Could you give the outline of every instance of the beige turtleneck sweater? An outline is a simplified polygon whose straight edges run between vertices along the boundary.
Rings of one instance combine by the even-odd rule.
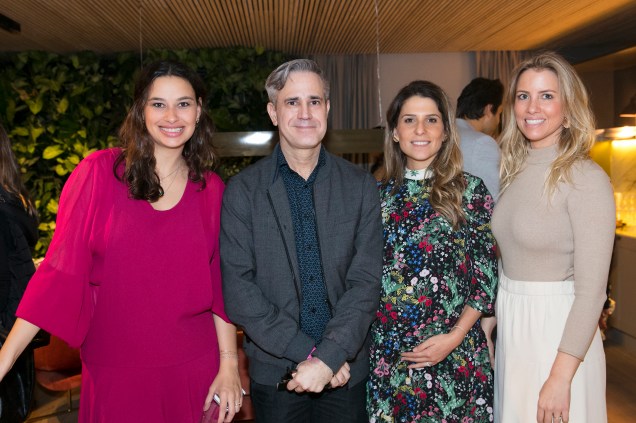
[[[572,184],[561,183],[549,203],[544,192],[544,184],[551,164],[557,155],[556,145],[542,149],[530,150],[523,169],[503,193],[495,208],[492,219],[492,229],[500,250],[504,274],[510,279],[528,281],[552,281],[575,280],[575,299],[566,323],[559,350],[583,360],[596,330],[601,310],[606,297],[606,288],[615,232],[615,207],[612,187],[608,177],[598,165],[590,160],[579,161],[572,168]]]

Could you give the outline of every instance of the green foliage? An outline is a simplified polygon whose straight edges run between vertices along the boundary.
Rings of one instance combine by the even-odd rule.
[[[117,145],[117,130],[124,118],[131,100],[135,77],[139,70],[139,55],[131,53],[121,53],[113,55],[100,55],[90,52],[63,55],[41,52],[0,53],[0,120],[9,134],[26,184],[36,204],[40,218],[40,240],[36,247],[36,256],[44,255],[54,230],[59,196],[64,183],[79,161],[95,150]],[[196,69],[206,82],[208,89],[208,108],[218,131],[272,130],[265,106],[267,99],[263,86],[265,79],[271,70],[289,58],[282,53],[265,51],[261,48],[231,48],[233,49],[167,50],[155,50],[147,52],[144,58],[145,63],[161,58],[177,59]],[[222,176],[229,177],[251,161],[243,158],[229,158],[222,161],[220,171]]]

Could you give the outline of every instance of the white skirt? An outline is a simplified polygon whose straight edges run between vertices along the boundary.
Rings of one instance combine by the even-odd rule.
[[[532,282],[511,280],[501,273],[496,304],[497,328],[495,379],[495,423],[535,423],[539,392],[548,377],[560,343],[567,318],[574,299],[574,281],[546,282]],[[605,357],[600,332],[598,328],[590,347],[574,378],[571,386],[570,423],[607,423],[605,391],[606,387],[606,374]]]

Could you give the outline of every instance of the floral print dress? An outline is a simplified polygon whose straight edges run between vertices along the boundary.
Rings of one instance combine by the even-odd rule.
[[[497,268],[494,239],[491,233],[490,222],[493,200],[481,180],[469,174],[464,174],[468,185],[462,198],[467,222],[457,231],[430,206],[429,199],[431,181],[423,171],[406,170],[404,184],[391,196],[392,184],[380,188],[381,193],[385,248],[382,281],[383,288],[377,318],[372,327],[371,366],[367,404],[370,422],[472,423],[493,421],[493,376],[485,336],[478,322],[471,328],[461,344],[437,365],[420,369],[407,369],[409,362],[401,361],[401,353],[411,350],[431,336],[450,332],[466,304],[486,314],[493,314],[497,282]]]

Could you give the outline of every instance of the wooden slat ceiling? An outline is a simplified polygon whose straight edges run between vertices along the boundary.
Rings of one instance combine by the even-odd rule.
[[[154,48],[190,48],[236,46],[260,46],[295,54],[368,54],[376,52],[376,3],[378,7],[379,48],[381,53],[406,53],[536,49],[590,28],[607,17],[633,11],[635,2],[628,0],[376,0],[212,0],[0,0],[0,13],[18,22],[22,31],[16,35],[0,29],[0,51],[42,50],[61,53],[88,50],[104,53]]]

